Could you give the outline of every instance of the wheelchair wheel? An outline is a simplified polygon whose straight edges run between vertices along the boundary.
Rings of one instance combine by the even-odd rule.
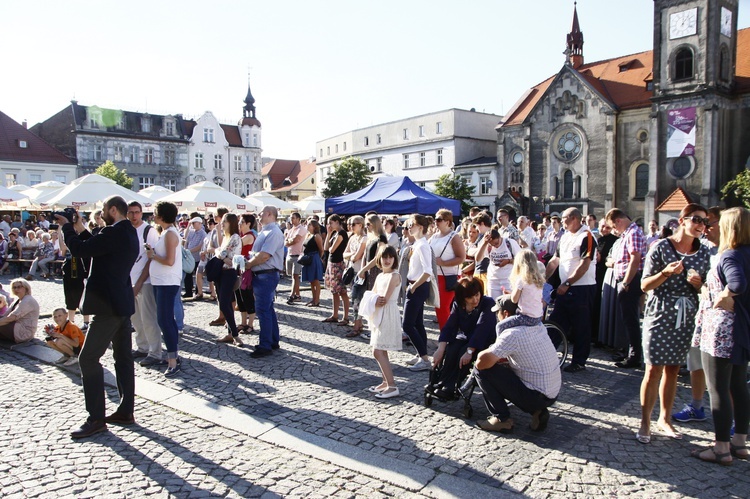
[[[544,321],[544,325],[546,328],[549,337],[556,349],[558,356],[560,366],[562,367],[566,360],[568,353],[568,342],[565,334],[561,327],[553,322],[548,321]]]
[[[425,392],[424,399],[424,405],[425,407],[429,407],[432,405],[433,397],[430,395],[426,393]]]

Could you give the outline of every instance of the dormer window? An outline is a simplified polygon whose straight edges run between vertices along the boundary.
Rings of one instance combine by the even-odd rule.
[[[213,143],[214,141],[214,130],[211,128],[204,128],[203,131],[203,142],[208,142]]]
[[[174,134],[174,123],[171,121],[167,121],[165,125],[165,134],[168,136],[173,136]]]
[[[151,119],[147,117],[143,117],[141,120],[141,126],[142,132],[143,132],[147,133],[151,131]]]

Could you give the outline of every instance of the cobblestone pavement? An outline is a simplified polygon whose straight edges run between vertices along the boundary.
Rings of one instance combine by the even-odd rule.
[[[214,343],[224,330],[206,324],[218,315],[215,302],[185,302],[186,328],[180,343],[184,372],[177,378],[165,379],[161,370],[136,367],[138,400],[136,429],[115,429],[107,436],[73,444],[67,434],[85,418],[76,370],[66,370],[1,349],[3,377],[13,381],[0,387],[0,401],[3,405],[0,458],[0,485],[3,496],[72,495],[141,495],[154,493],[184,497],[207,495],[369,495],[526,495],[531,497],[621,495],[672,497],[748,497],[750,489],[750,464],[738,460],[728,469],[689,458],[689,451],[712,440],[712,421],[682,425],[685,438],[676,442],[655,432],[651,445],[641,445],[633,438],[640,414],[638,394],[642,371],[613,370],[607,350],[595,349],[587,371],[563,376],[563,387],[544,434],[528,431],[529,416],[512,408],[516,429],[509,435],[485,433],[473,424],[488,415],[479,393],[473,397],[474,418],[463,419],[463,404],[434,402],[430,409],[423,406],[422,388],[427,381],[427,372],[412,373],[402,366],[411,353],[408,349],[391,356],[402,397],[385,401],[375,401],[365,389],[380,380],[366,340],[343,338],[348,328],[319,322],[330,313],[330,294],[324,291],[321,309],[288,304],[280,297],[288,293],[288,281],[282,281],[276,306],[281,326],[281,349],[265,359],[250,359],[248,349]],[[62,302],[60,282],[31,282],[44,314]],[[683,378],[678,390],[677,407],[691,397]],[[142,387],[157,387],[170,394],[159,397],[141,394]],[[212,421],[206,410],[232,410]],[[246,343],[254,344],[254,335],[242,335]],[[430,322],[433,345],[438,333]],[[105,366],[112,371],[112,360],[105,358]]]

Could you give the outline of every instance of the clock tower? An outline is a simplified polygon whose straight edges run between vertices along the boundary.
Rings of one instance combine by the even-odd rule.
[[[707,92],[730,93],[734,84],[737,39],[736,28],[737,24],[738,0],[654,0],[654,66],[653,83],[655,100],[676,95],[703,94]]]

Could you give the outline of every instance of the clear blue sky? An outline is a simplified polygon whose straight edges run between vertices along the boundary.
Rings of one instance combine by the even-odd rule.
[[[19,122],[26,118],[31,125],[60,111],[74,96],[81,104],[165,114],[178,112],[192,118],[209,109],[224,122],[234,123],[240,118],[249,70],[263,135],[264,156],[299,159],[315,154],[315,141],[356,128],[453,107],[503,114],[529,87],[557,72],[564,62],[565,37],[571,26],[573,2],[560,0],[482,0],[462,2],[438,0],[322,1],[298,0],[126,1],[5,1],[0,12],[0,44],[3,48],[3,75],[0,79],[0,109]],[[652,49],[653,0],[579,0],[578,13],[585,40],[584,55],[587,62]],[[750,0],[740,0],[739,28],[750,26]]]

